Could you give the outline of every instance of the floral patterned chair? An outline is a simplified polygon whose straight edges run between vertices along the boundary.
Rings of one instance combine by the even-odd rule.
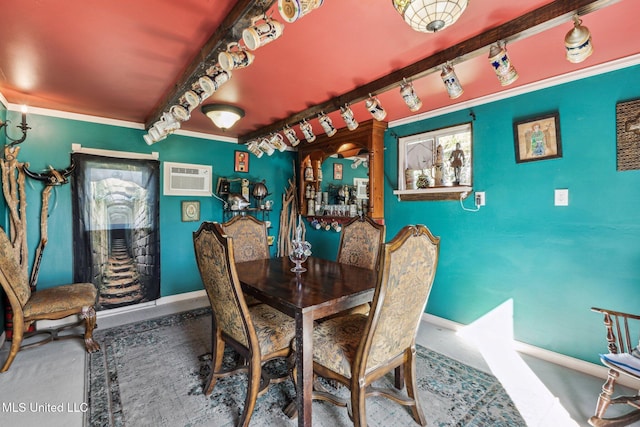
[[[237,215],[230,220],[221,224],[221,226],[225,234],[234,239],[234,253],[236,262],[242,262],[270,258],[267,230],[265,223],[250,215]]]
[[[0,372],[4,372],[9,369],[19,350],[48,342],[52,340],[73,337],[78,335],[57,335],[61,330],[78,324],[66,325],[60,328],[39,330],[28,334],[24,332],[37,320],[56,320],[77,314],[85,326],[84,339],[86,350],[91,353],[99,350],[99,344],[93,340],[93,332],[96,322],[95,306],[97,295],[96,287],[90,283],[76,283],[49,288],[31,292],[26,273],[20,266],[18,260],[18,255],[4,230],[0,229],[0,283],[9,301],[13,314],[12,340],[9,354]],[[24,337],[44,333],[49,334],[49,338],[21,347]]]
[[[233,238],[234,242],[234,248],[235,262],[243,262],[269,258],[270,254],[268,242],[268,235],[265,223],[250,215],[237,215],[230,220],[221,224],[222,228],[227,236]],[[255,305],[261,302],[250,295],[245,295],[246,302],[250,306]]]
[[[416,422],[423,426],[427,424],[416,395],[415,358],[415,338],[420,320],[426,306],[435,275],[439,256],[439,240],[423,225],[403,227],[393,240],[384,245],[383,261],[372,304],[372,311],[368,316],[353,314],[337,317],[316,325],[314,332],[314,373],[319,376],[335,380],[347,386],[351,392],[349,402],[322,390],[314,391],[314,399],[325,400],[340,406],[346,406],[352,411],[351,416],[355,426],[366,426],[365,398],[370,395],[380,395],[411,408],[412,415]],[[406,386],[407,396],[402,395],[395,389],[384,390],[371,388],[372,382],[401,366],[407,376]]]
[[[629,314],[622,312],[593,307],[592,311],[603,314],[609,353],[601,355],[601,360],[604,365],[609,368],[608,377],[603,386],[597,402],[595,414],[589,420],[589,424],[596,427],[613,426],[627,426],[640,420],[640,394],[629,396],[613,396],[616,384],[621,374],[635,382],[635,391],[640,385],[640,347],[638,333],[640,326],[640,315]],[[622,404],[630,405],[634,409],[622,415],[609,418],[604,417],[607,410],[611,404],[617,405]],[[633,335],[634,341],[630,340]]]
[[[377,269],[381,251],[384,242],[386,230],[385,225],[377,223],[368,217],[357,217],[344,224],[342,229],[339,247],[338,251],[337,262],[348,264],[370,269]],[[370,311],[370,304],[364,304],[347,311],[346,313],[353,314],[357,313],[366,314]]]
[[[271,378],[261,369],[264,363],[278,357],[286,358],[290,352],[290,343],[295,334],[295,323],[292,318],[264,304],[248,307],[242,292],[235,267],[234,240],[225,235],[220,223],[204,222],[193,235],[194,246],[198,268],[212,308],[212,371],[205,387],[205,395],[211,394],[218,378],[229,376],[241,371],[247,371],[248,380],[247,394],[243,411],[237,426],[248,426],[259,393],[265,392],[271,380],[286,380],[286,376],[277,379]],[[223,355],[226,343],[240,353],[246,363],[240,367],[228,370],[223,369]]]

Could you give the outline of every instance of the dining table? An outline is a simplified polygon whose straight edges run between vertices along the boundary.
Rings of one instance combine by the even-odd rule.
[[[336,314],[348,309],[372,301],[377,278],[377,274],[375,270],[344,264],[314,256],[310,256],[303,265],[307,271],[297,273],[290,270],[295,266],[287,257],[279,257],[235,263],[236,269],[243,291],[295,319],[295,333],[296,345],[295,362],[297,367],[296,390],[296,402],[298,413],[298,426],[312,426],[313,360],[313,333],[314,321]]]

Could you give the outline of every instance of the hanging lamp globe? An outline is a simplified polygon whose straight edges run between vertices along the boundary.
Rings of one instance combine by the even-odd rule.
[[[436,32],[455,23],[467,7],[469,0],[392,0],[394,7],[410,27],[419,32]]]

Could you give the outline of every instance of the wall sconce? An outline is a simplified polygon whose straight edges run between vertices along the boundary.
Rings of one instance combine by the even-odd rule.
[[[514,82],[519,77],[517,72],[511,63],[511,62],[506,50],[506,43],[503,41],[499,41],[490,47],[489,57],[489,61],[493,68],[502,86],[506,86]]]
[[[244,117],[245,113],[243,109],[235,106],[224,104],[208,104],[201,107],[201,111],[219,128],[224,131],[232,127],[240,118]]]
[[[32,129],[27,125],[26,119],[26,115],[27,107],[23,105],[21,108],[22,115],[21,118],[21,124],[16,126],[17,128],[21,129],[22,133],[22,137],[18,139],[14,139],[9,136],[6,128],[5,133],[7,139],[11,141],[9,147],[19,144],[25,141],[27,134],[28,129]],[[3,123],[0,123],[0,130],[7,127],[9,122],[8,120]]]
[[[445,64],[442,69],[441,77],[445,85],[450,98],[455,99],[462,95],[463,89],[455,73],[453,66]]]
[[[580,25],[583,23],[576,14],[573,18],[575,27],[566,34],[565,39],[566,57],[569,62],[575,63],[579,63],[583,61],[593,53],[593,47],[590,32],[587,27]]]
[[[468,0],[393,0],[393,5],[398,12],[409,26],[413,29],[420,32],[436,32],[456,22],[467,7]]]

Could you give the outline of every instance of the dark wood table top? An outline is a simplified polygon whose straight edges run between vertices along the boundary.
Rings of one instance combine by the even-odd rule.
[[[245,292],[292,316],[297,312],[314,311],[313,319],[321,318],[360,304],[371,301],[377,278],[376,272],[368,269],[340,263],[311,256],[303,265],[308,271],[299,274],[289,271],[295,265],[286,257],[280,257],[254,261],[236,263],[237,274]]]

